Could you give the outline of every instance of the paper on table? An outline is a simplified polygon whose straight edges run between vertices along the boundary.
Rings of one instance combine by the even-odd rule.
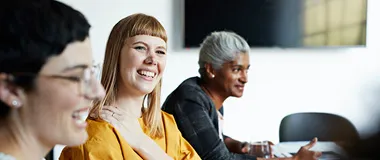
[[[332,152],[330,151],[337,153],[341,155],[346,155],[344,150],[334,142],[317,142],[310,150],[314,151],[327,152]],[[274,146],[273,145],[274,149],[282,153],[284,152],[289,153],[297,153],[300,148],[305,145],[309,143],[310,142],[304,141],[300,141],[302,142],[282,142]]]

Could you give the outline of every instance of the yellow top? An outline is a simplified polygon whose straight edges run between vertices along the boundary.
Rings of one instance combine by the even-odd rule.
[[[87,131],[89,135],[89,139],[83,144],[79,146],[73,147],[65,147],[62,152],[59,159],[62,160],[121,160],[125,159],[132,160],[143,160],[129,145],[115,128],[110,124],[102,120],[92,120],[88,119],[87,122],[88,124]],[[178,129],[173,116],[165,112],[161,111],[162,115],[162,121],[164,129],[164,134],[163,138],[158,138],[154,140],[169,156],[176,160],[186,160],[201,159],[196,152],[192,147],[182,136]],[[140,118],[139,121],[142,128],[145,128],[142,118]],[[148,135],[148,130],[144,129],[144,133]]]

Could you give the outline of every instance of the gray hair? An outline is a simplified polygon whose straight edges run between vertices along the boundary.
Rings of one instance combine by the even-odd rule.
[[[219,32],[214,32],[205,38],[201,46],[198,63],[199,65],[199,69],[198,71],[201,77],[205,76],[205,64],[211,64],[214,69],[220,69],[224,63],[229,62],[234,60],[238,54],[245,53],[249,53],[250,48],[247,42],[240,36],[233,32],[221,31],[217,31]]]

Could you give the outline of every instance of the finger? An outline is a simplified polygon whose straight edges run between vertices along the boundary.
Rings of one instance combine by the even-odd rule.
[[[314,146],[317,142],[318,141],[317,138],[313,138],[310,142],[310,143],[302,147],[303,148],[308,150]]]
[[[249,149],[249,145],[247,145],[245,146],[241,149],[242,154],[243,153],[248,153],[250,148]]]
[[[318,159],[318,158],[322,156],[322,152],[314,152],[314,158]]]
[[[274,143],[270,141],[267,141],[269,145],[274,146]]]
[[[114,120],[112,119],[114,119],[116,118],[112,116],[112,113],[114,113],[108,110],[101,110],[100,113],[100,117],[104,120],[110,123]]]
[[[118,112],[113,111],[108,108],[103,108],[101,111],[101,113],[105,113],[111,116],[117,120],[120,121],[122,120],[122,115],[117,113]]]
[[[121,115],[121,111],[119,110],[120,109],[114,106],[103,106],[102,109],[107,110],[114,112],[114,114],[116,114]]]
[[[95,113],[91,113],[90,112],[89,117],[94,118],[96,118],[96,114]]]

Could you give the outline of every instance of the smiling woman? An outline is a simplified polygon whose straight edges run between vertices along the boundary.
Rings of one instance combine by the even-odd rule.
[[[191,146],[182,136],[176,125],[173,116],[161,111],[160,106],[161,85],[162,77],[166,65],[167,53],[167,39],[166,32],[162,25],[154,17],[143,14],[133,14],[119,21],[112,30],[107,44],[101,80],[106,90],[106,97],[101,101],[97,102],[91,110],[91,118],[87,120],[88,124],[89,139],[85,144],[75,147],[66,147],[62,152],[60,159],[74,159],[78,160],[85,159],[157,159],[161,160],[170,159],[200,159],[198,155]]]
[[[88,136],[85,128],[87,124],[85,120],[92,100],[104,98],[104,89],[94,77],[91,71],[92,61],[91,45],[88,36],[90,26],[85,18],[81,13],[62,3],[50,0],[33,0],[26,2],[15,1],[1,2],[0,7],[0,105],[0,159],[7,157],[14,159],[20,159],[41,160],[47,152],[57,144],[62,144],[71,146],[84,143]]]
[[[191,77],[180,84],[168,97],[163,105],[162,109],[167,112],[173,115],[181,132],[198,153],[203,160],[256,160],[256,156],[248,155],[249,148],[247,144],[223,135],[223,102],[229,97],[242,97],[245,85],[248,81],[248,70],[250,66],[249,55],[250,48],[245,40],[240,36],[232,32],[220,31],[214,32],[210,35],[206,37],[201,46],[199,57],[199,69],[200,77]],[[301,160],[317,159],[320,153],[307,150],[317,142],[314,139],[311,143],[301,149],[294,157],[289,159]]]

